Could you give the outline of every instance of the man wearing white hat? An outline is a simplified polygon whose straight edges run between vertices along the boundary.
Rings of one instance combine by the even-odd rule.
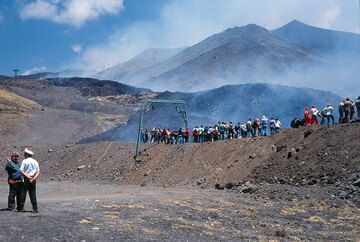
[[[36,196],[36,180],[39,175],[40,175],[40,171],[38,162],[34,159],[32,158],[34,154],[32,151],[26,148],[24,151],[24,155],[25,159],[21,162],[20,170],[24,177],[25,191],[24,198],[24,202],[25,204],[26,197],[26,193],[29,192],[30,199],[32,204],[33,210],[34,213],[38,213],[37,201]]]

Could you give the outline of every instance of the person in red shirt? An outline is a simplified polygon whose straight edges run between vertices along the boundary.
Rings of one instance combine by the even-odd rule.
[[[185,143],[188,143],[189,139],[190,131],[187,127],[183,135]]]
[[[306,125],[310,125],[312,124],[311,120],[312,122],[310,112],[308,108],[306,107],[304,111],[304,116],[306,124]]]

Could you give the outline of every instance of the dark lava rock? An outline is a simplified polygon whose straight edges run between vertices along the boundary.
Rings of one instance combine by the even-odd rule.
[[[352,185],[360,187],[360,179],[358,179],[352,183]]]
[[[241,190],[242,193],[252,193],[256,191],[257,189],[257,187],[249,182],[246,182],[242,189]]]
[[[281,146],[276,147],[276,152],[279,152],[285,148],[287,147],[284,145],[283,145]]]
[[[215,184],[215,189],[220,190],[224,190],[225,189],[224,186],[218,183]]]
[[[197,185],[201,185],[206,182],[206,179],[205,178],[201,178],[197,181]]]
[[[237,186],[237,184],[233,182],[229,182],[225,184],[225,188],[230,189],[231,189],[236,186]]]
[[[283,230],[278,230],[275,232],[275,236],[281,237],[285,237],[286,235],[285,229],[281,229]]]
[[[306,130],[304,133],[304,138],[306,138],[313,133],[313,130]]]

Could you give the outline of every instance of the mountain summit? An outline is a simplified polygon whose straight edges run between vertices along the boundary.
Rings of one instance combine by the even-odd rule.
[[[296,20],[294,20],[284,26],[274,30],[271,32],[276,36],[282,38],[292,43],[299,45],[316,52],[328,54],[332,52],[355,52],[360,50],[360,36],[357,34],[345,32],[329,30],[308,25]]]
[[[142,69],[127,76],[127,78],[121,81],[151,88],[155,90],[191,91],[195,91],[218,87],[225,84],[230,84],[260,80],[264,80],[269,73],[279,72],[283,69],[295,64],[306,62],[311,58],[311,53],[300,47],[275,36],[268,30],[254,24],[250,24],[245,26],[230,28],[220,33],[213,35],[167,59],[149,67]]]

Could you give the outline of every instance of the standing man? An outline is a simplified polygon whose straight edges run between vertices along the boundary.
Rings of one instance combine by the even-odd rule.
[[[276,121],[272,116],[269,122],[270,134],[271,135],[275,134],[275,133],[276,127],[275,129],[276,123]]]
[[[323,119],[324,118],[326,117],[327,119],[327,125],[330,125],[330,119],[331,119],[333,126],[334,124],[333,108],[329,103],[328,103],[326,107],[323,109],[324,115]]]
[[[25,159],[21,162],[20,170],[24,177],[25,192],[24,193],[24,202],[25,204],[26,197],[26,193],[29,192],[30,199],[32,204],[33,210],[34,213],[38,213],[37,201],[36,196],[36,180],[40,174],[40,171],[38,163],[35,159],[32,158],[34,154],[32,151],[26,148],[24,151],[24,155]]]
[[[352,103],[350,99],[351,98],[346,98],[345,102],[344,100],[344,106],[343,104],[344,109],[345,121],[345,123],[347,123],[351,121],[351,109]]]
[[[344,108],[344,103],[345,101],[344,100],[340,102],[338,107],[339,115],[339,123],[344,123],[344,111],[345,113]]]
[[[262,130],[261,128],[262,134],[262,136],[267,136],[267,130],[268,122],[268,118],[264,115],[263,114],[261,121]]]
[[[16,200],[17,207],[16,208],[18,212],[22,212],[24,207],[24,194],[25,196],[24,189],[23,176],[20,170],[19,157],[19,153],[15,152],[11,155],[11,157],[6,165],[5,170],[7,171],[8,175],[9,192],[8,201],[8,209],[12,211],[15,209],[15,198]]]

